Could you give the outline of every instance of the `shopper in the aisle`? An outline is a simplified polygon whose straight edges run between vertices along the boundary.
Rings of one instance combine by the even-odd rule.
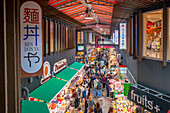
[[[103,87],[103,91],[105,89],[106,77],[106,76],[105,74],[102,78]]]
[[[97,113],[102,113],[102,108],[100,107],[100,103],[98,102],[97,101],[96,106],[94,109],[94,112]]]
[[[107,96],[105,97],[109,98],[109,80],[107,80],[106,83],[106,88]]]
[[[88,103],[89,95],[87,95],[85,99],[85,105],[84,103],[85,107],[84,113],[87,113],[88,109]]]
[[[97,87],[98,99],[101,100],[102,95],[101,91],[102,89],[102,85],[101,80],[98,80]]]
[[[84,87],[83,89],[82,84],[80,84],[81,94],[80,92],[81,104],[83,102],[83,98],[82,91],[84,91]]]
[[[90,113],[94,113],[94,108],[90,108]]]
[[[78,107],[77,109],[78,113],[83,113],[83,110],[82,112],[81,107]]]
[[[113,113],[113,107],[110,107],[108,113]]]
[[[72,98],[74,98],[75,108],[76,110],[78,106],[78,94],[74,88],[72,91],[73,93]]]
[[[95,99],[97,96],[97,86],[98,80],[95,76],[94,81],[94,87],[93,87]]]
[[[89,112],[91,107],[92,109],[95,105],[95,103],[93,99],[92,100],[92,96],[89,96],[89,100],[87,101],[88,105],[88,108]]]
[[[78,107],[80,104],[80,98],[81,90],[79,86],[77,84],[76,87],[76,91],[78,95]]]

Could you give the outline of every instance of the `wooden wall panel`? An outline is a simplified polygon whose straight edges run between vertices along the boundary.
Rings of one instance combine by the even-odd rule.
[[[130,24],[129,28],[130,26],[129,32],[130,36],[129,34],[130,38],[129,36],[130,39],[129,42],[130,40],[129,44],[130,46],[129,51],[129,55],[132,56],[132,18],[130,17],[129,23],[130,21],[129,25]]]
[[[43,40],[44,44],[43,42],[44,47],[43,48],[44,56],[46,56],[46,37],[47,39],[46,35],[47,37],[46,30],[46,26],[47,28],[46,23],[46,18],[44,18],[43,21],[43,27],[44,25],[43,32]]]
[[[138,29],[139,33],[139,62],[143,61],[142,60],[142,56],[143,48],[142,49],[143,45],[143,39],[142,41],[143,37],[143,21],[142,17],[143,19],[142,15],[142,11],[140,10],[138,11],[139,21],[138,19],[139,23],[138,27],[139,25],[139,31]]]
[[[57,35],[56,37],[57,32],[56,29],[57,25],[55,19],[54,21],[54,25],[53,23],[54,27],[53,26],[54,30],[53,28],[54,38],[53,42],[54,40],[53,44],[54,42],[53,46],[55,47],[53,47],[54,51],[54,54],[56,54],[56,39]]]
[[[168,41],[167,43],[168,39],[167,40],[168,36],[167,31],[168,30],[167,26],[168,28],[167,23],[168,25],[167,18],[167,6],[165,3],[163,6],[163,67],[166,67],[167,65],[167,47],[168,49],[167,45]]]
[[[51,19],[48,19],[48,55],[50,55],[51,54],[50,49],[50,27],[51,23],[50,25]]]
[[[134,12],[133,17],[133,30],[132,28],[133,32],[133,59],[136,59],[136,14]]]

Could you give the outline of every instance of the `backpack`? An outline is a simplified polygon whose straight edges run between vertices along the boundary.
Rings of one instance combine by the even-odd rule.
[[[78,86],[78,90],[79,96],[81,94],[81,90]]]
[[[76,100],[78,97],[78,95],[76,91],[73,95],[73,96]]]
[[[99,81],[97,84],[97,90],[101,90],[101,83]]]
[[[85,89],[82,93],[83,98],[87,97],[86,96],[86,91]]]

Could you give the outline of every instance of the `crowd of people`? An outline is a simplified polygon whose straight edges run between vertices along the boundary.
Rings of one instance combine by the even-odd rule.
[[[110,106],[109,111],[103,111],[100,104],[102,100],[102,97],[109,98],[109,80],[112,76],[111,74],[107,74],[108,67],[109,55],[108,51],[104,52],[99,52],[95,54],[96,58],[97,59],[93,60],[93,63],[90,61],[88,57],[84,57],[87,59],[84,59],[86,64],[85,68],[84,68],[86,73],[84,77],[83,78],[83,82],[76,85],[76,89],[74,90],[73,91],[74,104],[76,111],[76,113],[104,113],[108,112],[109,113],[113,113],[113,108],[111,107]],[[96,102],[95,104],[94,98],[98,99],[99,102]],[[103,91],[107,94],[105,95],[101,95],[103,94],[102,92]],[[94,65],[91,65],[92,64]]]

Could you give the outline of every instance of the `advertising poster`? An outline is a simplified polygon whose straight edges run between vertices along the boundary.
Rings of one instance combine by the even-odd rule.
[[[118,39],[118,35],[119,37],[118,32],[118,30],[115,30],[115,44],[118,45],[119,44]]]
[[[120,23],[120,49],[126,49],[126,23]]]

